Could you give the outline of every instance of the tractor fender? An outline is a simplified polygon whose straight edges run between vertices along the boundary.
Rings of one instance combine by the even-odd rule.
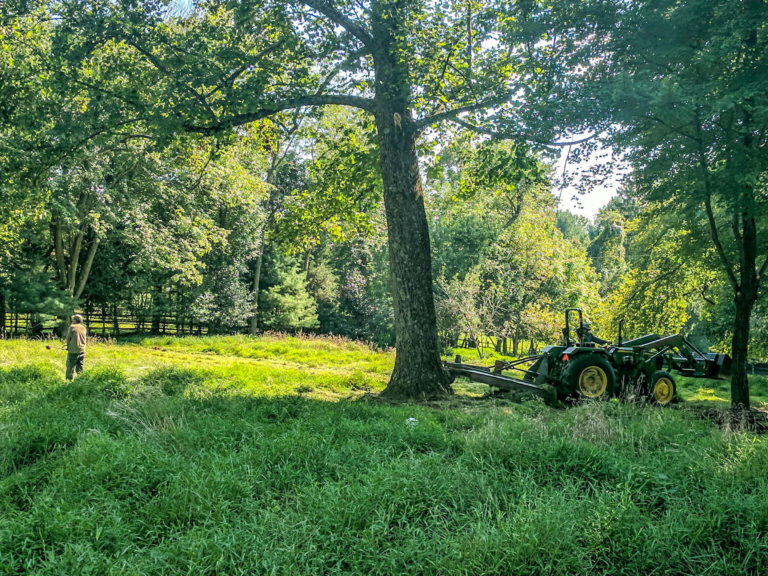
[[[562,352],[561,357],[567,355],[570,357],[580,354],[593,354],[608,355],[608,350],[601,348],[590,348],[584,347],[572,346],[567,348]]]

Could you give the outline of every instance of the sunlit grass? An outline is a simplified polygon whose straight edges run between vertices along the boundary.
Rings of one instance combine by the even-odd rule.
[[[86,357],[86,368],[118,367],[125,372],[129,380],[141,378],[155,370],[167,367],[177,367],[198,371],[202,382],[196,394],[202,389],[233,394],[274,396],[305,392],[309,397],[329,399],[356,393],[379,391],[386,385],[394,360],[394,353],[374,350],[362,344],[337,338],[300,338],[275,335],[256,338],[242,336],[226,337],[144,338],[135,341],[99,343],[89,345]],[[54,371],[63,369],[66,354],[57,342],[11,341],[0,345],[0,367],[18,365],[31,360]]]
[[[734,428],[723,430],[691,411],[609,401],[555,410],[536,400],[520,404],[484,395],[487,387],[457,382],[457,396],[441,403],[390,405],[374,398],[387,381],[395,356],[347,340],[267,337],[158,338],[89,346],[85,374],[71,383],[64,381],[64,353],[39,342],[0,342],[0,574],[146,575],[185,574],[488,574],[685,574],[748,575],[768,573],[768,443],[765,437]]]

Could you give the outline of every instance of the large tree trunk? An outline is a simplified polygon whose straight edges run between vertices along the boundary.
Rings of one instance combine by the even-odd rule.
[[[442,369],[433,296],[430,243],[416,148],[417,130],[408,108],[411,97],[408,47],[403,45],[402,16],[398,3],[374,2],[372,8],[373,55],[375,68],[375,104],[374,117],[378,135],[380,167],[383,181],[385,210],[387,221],[390,271],[396,341],[396,358],[392,376],[383,394],[395,398],[428,398],[452,394],[447,373]]]
[[[748,349],[750,330],[750,318],[754,302],[738,296],[735,301],[736,307],[734,321],[734,328],[732,342],[731,404],[733,408],[750,408],[750,397],[747,371]]]
[[[760,279],[756,268],[757,256],[757,228],[753,210],[746,210],[741,216],[741,241],[742,239],[739,286],[734,297],[735,308],[734,327],[732,342],[731,404],[733,408],[749,408],[750,400],[747,370],[751,316],[754,305],[757,299]],[[743,196],[744,202],[749,208],[753,209],[751,202],[753,198],[752,190]]]
[[[376,120],[379,137],[380,163],[384,187],[384,200],[387,220],[391,286],[393,298],[396,341],[396,356],[394,370],[384,394],[391,397],[408,398],[420,398],[441,396],[451,392],[447,376],[441,366],[432,285],[430,244],[416,152],[415,134],[410,120],[403,109],[396,118],[394,111],[386,108],[377,114]]]

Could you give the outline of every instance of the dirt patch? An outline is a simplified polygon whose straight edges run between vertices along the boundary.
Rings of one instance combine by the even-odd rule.
[[[683,410],[711,423],[724,431],[745,432],[751,432],[757,434],[768,434],[768,412],[764,409],[752,409],[748,410],[727,408],[722,408],[702,406],[685,406]]]

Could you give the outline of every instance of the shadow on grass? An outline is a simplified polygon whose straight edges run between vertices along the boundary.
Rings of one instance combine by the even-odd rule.
[[[205,388],[213,374],[186,368],[162,367],[133,380],[117,368],[94,368],[73,382],[28,383],[32,393],[3,412],[2,435],[12,464],[0,476],[0,562],[10,573],[126,573],[126,566],[140,574],[291,573],[302,574],[383,573],[486,574],[547,573],[649,573],[663,560],[667,573],[727,573],[738,564],[745,573],[763,573],[766,481],[763,474],[766,450],[740,438],[712,439],[703,423],[685,421],[676,411],[634,409],[617,403],[596,403],[555,412],[538,402],[522,404],[494,397],[456,397],[439,403],[391,404],[363,394],[364,401],[327,402],[300,395],[249,397],[229,388]],[[25,375],[38,380],[48,373],[21,370],[0,378],[22,387]],[[729,529],[736,517],[742,529],[737,535]],[[710,543],[729,542],[714,551]]]

